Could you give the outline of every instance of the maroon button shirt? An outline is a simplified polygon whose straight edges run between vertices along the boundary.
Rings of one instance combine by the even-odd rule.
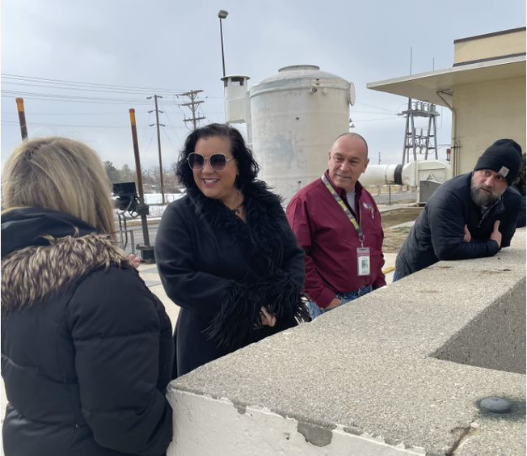
[[[372,195],[357,182],[355,190],[356,218],[362,228],[365,237],[364,246],[370,248],[370,276],[358,276],[357,248],[361,246],[357,232],[347,216],[328,190],[320,178],[299,191],[289,203],[286,213],[290,225],[306,255],[306,276],[304,293],[321,308],[326,308],[338,293],[355,291],[370,284],[375,289],[386,285],[385,277],[382,271],[384,260],[382,249],[384,234],[382,228],[380,214]],[[333,187],[347,205],[345,190]],[[331,181],[326,171],[326,176]]]

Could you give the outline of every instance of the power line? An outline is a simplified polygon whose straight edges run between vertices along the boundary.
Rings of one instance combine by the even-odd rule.
[[[37,112],[31,111],[31,116],[73,116],[71,115],[80,116],[88,116],[95,115],[99,116],[106,115],[122,115],[127,111],[119,111],[97,112],[73,112],[69,111],[55,112]],[[16,110],[10,112],[4,111],[0,113],[1,116],[5,116],[16,115]],[[136,111],[136,112],[144,114],[148,111]],[[178,114],[175,110],[171,114]],[[167,114],[170,112],[165,110],[164,113]]]
[[[49,112],[35,112],[31,111],[31,116],[73,116],[71,115],[80,116],[86,116],[95,115],[99,116],[106,115],[120,115],[127,112],[124,111],[106,112],[93,112],[89,113],[85,112],[71,112],[67,111],[51,113]],[[1,112],[0,115],[3,116],[15,115],[17,112]]]
[[[33,84],[17,82],[11,82],[3,81],[2,84],[7,85],[23,86],[36,87],[50,89],[68,90],[75,91],[101,92],[104,93],[118,93],[136,95],[134,94],[143,95],[149,93],[149,92],[141,90],[125,90],[109,88],[85,87],[72,87],[56,85],[51,85]]]
[[[142,145],[143,147],[145,137],[148,130],[148,126],[150,122],[150,120],[152,116],[152,115],[149,111],[149,114],[148,119],[143,131],[143,135],[140,144],[140,150],[142,150]],[[152,134],[153,136],[153,133]]]
[[[31,126],[53,127],[74,128],[102,128],[106,129],[117,128],[130,128],[129,124],[125,126],[115,125],[83,125],[69,124],[49,123],[45,123],[28,121],[27,124]],[[1,124],[8,126],[14,125],[18,126],[19,122],[18,121],[2,119]],[[185,130],[185,127],[173,127],[180,130]]]
[[[163,132],[171,144],[175,152],[178,153],[178,148],[174,143],[168,134],[166,130],[163,130]]]
[[[365,111],[361,111],[353,109],[352,113],[354,114],[356,113],[367,114],[378,115],[382,113],[377,112]],[[395,115],[397,115],[397,112],[395,111],[390,111]]]
[[[184,92],[188,90],[184,89],[170,89],[162,88],[140,87],[107,84],[93,83],[55,79],[32,77],[6,73],[2,73],[2,78],[12,79],[33,82],[43,82],[58,83],[66,85],[78,86],[97,87],[101,88],[124,89],[140,91],[151,93],[152,91],[157,92],[164,92],[169,93]]]
[[[28,92],[19,92],[2,90],[2,97],[11,98],[22,97],[26,99],[30,99],[44,101],[74,102],[83,103],[117,104],[137,104],[144,105],[148,103],[140,99],[127,99],[95,97],[87,97],[71,95],[65,95],[44,93]]]
[[[393,120],[400,120],[399,118],[394,116],[395,117],[388,117],[372,119],[356,119],[354,116],[354,122],[369,122],[374,121]]]
[[[102,128],[106,129],[115,128],[129,128],[129,125],[118,126],[100,125],[84,125],[64,124],[60,124],[32,122],[28,121],[27,124],[31,126],[50,127],[54,127],[77,128]],[[0,124],[8,126],[13,125],[19,125],[19,121],[2,120]]]
[[[364,103],[361,103],[359,102],[354,105],[360,105],[370,107],[372,108],[381,110],[389,112],[394,112],[394,111],[389,109],[372,105]]]
[[[165,106],[163,102],[162,105],[164,106],[162,106],[165,110],[164,112],[169,124],[169,126],[175,130],[175,127],[173,122],[172,121],[171,117],[169,115],[169,111],[167,111]],[[180,141],[182,140],[180,139],[176,132],[176,136]]]

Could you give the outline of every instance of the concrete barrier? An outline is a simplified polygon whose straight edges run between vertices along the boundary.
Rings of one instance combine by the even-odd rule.
[[[492,258],[440,263],[328,313],[314,321],[281,333],[200,368],[169,384],[168,397],[174,410],[175,434],[168,456],[357,455],[361,456],[446,455],[466,456],[497,455],[525,455],[525,229],[519,229],[511,245]],[[480,401],[488,397],[506,398],[511,410],[507,413],[494,413],[480,406]]]

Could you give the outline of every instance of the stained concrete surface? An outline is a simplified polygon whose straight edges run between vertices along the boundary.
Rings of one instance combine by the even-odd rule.
[[[525,455],[525,379],[519,358],[507,368],[498,369],[489,359],[500,356],[514,344],[521,344],[515,353],[525,358],[525,229],[517,231],[512,247],[501,251],[495,257],[466,261],[442,262],[326,314],[314,321],[264,340],[198,369],[172,383],[170,395],[188,392],[208,398],[226,398],[239,406],[257,406],[283,416],[331,430],[338,424],[353,433],[378,436],[391,445],[401,444],[409,448],[424,447],[429,455]],[[479,401],[488,396],[507,397],[514,405],[512,413],[501,416],[484,413],[478,407]],[[500,313],[503,321],[518,323],[518,330],[511,336],[510,327],[493,321]],[[442,350],[452,360],[434,358]],[[463,357],[485,360],[482,366]],[[476,342],[464,346],[472,337]],[[483,344],[484,349],[478,351],[477,344]]]

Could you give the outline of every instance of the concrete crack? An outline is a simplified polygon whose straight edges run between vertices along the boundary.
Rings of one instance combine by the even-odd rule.
[[[451,449],[445,453],[445,456],[455,456],[458,449],[467,438],[468,436],[476,432],[478,426],[476,422],[471,422],[468,427],[457,427],[451,430],[451,434],[457,434],[457,439]]]

